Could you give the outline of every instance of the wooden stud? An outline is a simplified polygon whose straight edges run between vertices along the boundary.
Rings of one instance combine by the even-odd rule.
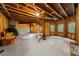
[[[67,37],[68,33],[68,23],[67,19],[68,21],[68,17],[65,21],[64,19],[64,36]]]
[[[45,19],[43,17],[43,38],[41,39],[46,40],[45,29]]]
[[[77,5],[76,14],[76,41],[79,45],[79,4]]]

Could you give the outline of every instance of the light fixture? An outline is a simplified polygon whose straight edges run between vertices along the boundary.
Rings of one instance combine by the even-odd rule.
[[[36,12],[35,16],[36,15],[38,17],[40,17],[40,13]]]
[[[33,25],[36,25],[34,22]]]

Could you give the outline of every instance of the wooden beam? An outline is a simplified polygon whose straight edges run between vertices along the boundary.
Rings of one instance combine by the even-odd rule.
[[[22,10],[21,8],[21,10],[33,15],[33,16],[37,16],[35,14],[37,11],[32,10],[27,7],[25,7],[19,4],[16,4],[24,8],[26,10]],[[28,4],[26,5],[29,6],[33,8],[34,9],[33,7]]]
[[[58,3],[58,4],[63,11],[66,16],[67,18],[68,16],[68,15],[60,3]]]
[[[76,41],[79,45],[79,3],[78,3],[76,11]]]
[[[35,4],[27,4],[27,6],[34,8],[36,11],[37,12],[41,13],[41,15],[45,13],[47,11],[42,10],[42,12],[37,9],[37,7],[35,7]],[[51,19],[50,21],[52,21]],[[17,3],[17,5],[18,5],[18,4]],[[26,8],[25,7],[25,9],[26,9]],[[49,15],[50,15],[50,14],[49,13]]]
[[[17,4],[17,9],[19,9],[19,5],[17,3],[16,6]]]
[[[55,12],[50,13],[53,14]]]
[[[13,13],[21,15],[30,17],[32,19],[37,19],[39,18],[35,18],[28,15],[24,13],[18,11],[12,10],[14,9],[7,8],[8,11]],[[1,9],[1,8],[0,7],[0,9]],[[2,8],[2,10],[3,10],[3,9]]]
[[[33,5],[29,5],[29,4],[27,5],[33,7],[37,9],[37,8],[43,12],[38,11],[42,14],[41,15],[45,13],[47,13],[49,15],[55,17],[44,10],[36,6],[35,3]],[[54,20],[50,20],[46,19],[49,21],[53,21]],[[48,16],[44,17],[41,18],[43,18],[47,19],[45,18]],[[50,17],[49,16],[49,18],[50,18]]]
[[[38,9],[34,7],[34,3],[32,6],[32,4],[30,5],[28,4],[26,5],[32,8],[36,11],[40,12],[42,11],[36,10]]]
[[[34,6],[40,10],[44,11],[45,13],[53,17],[55,16],[53,15],[52,15],[46,11],[42,9],[34,4]]]
[[[61,15],[52,8],[46,3],[43,3],[46,5],[55,13],[62,19],[64,19]]]
[[[39,18],[34,16],[33,15],[29,14],[28,13],[21,10],[19,10],[10,6],[6,5],[7,9],[7,10],[12,11],[16,13],[22,14],[33,18]]]
[[[18,15],[21,15],[25,17],[27,17],[28,16],[29,19],[28,20],[32,20],[32,19],[36,21],[39,23],[40,22],[40,20],[37,20],[38,18],[30,17],[30,16],[24,13],[8,8],[7,8],[8,11],[14,14],[18,14]],[[2,10],[2,12],[4,12],[4,10],[0,7],[0,10]],[[26,20],[26,21],[28,21]],[[41,22],[42,22],[42,21]]]
[[[35,16],[34,13],[29,12],[31,11],[36,12],[30,9],[23,10],[19,8],[15,8],[11,6],[7,5],[4,5],[7,7],[16,11],[16,10],[22,12],[26,13],[27,15],[31,17],[37,18],[39,18]],[[18,4],[17,3],[17,5],[18,5]],[[21,5],[20,4],[20,6],[21,6]]]
[[[7,9],[8,11],[9,12],[13,14],[15,14],[26,17],[30,19],[33,19],[34,20],[38,18],[29,17],[28,15],[24,14],[11,10]],[[6,12],[1,8],[0,7],[0,11],[4,13]]]

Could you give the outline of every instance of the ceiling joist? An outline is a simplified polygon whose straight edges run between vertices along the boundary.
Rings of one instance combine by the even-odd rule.
[[[29,16],[29,17],[38,18],[38,17],[33,16],[35,15],[30,14],[26,11],[18,9],[8,5],[4,5],[9,8],[7,8],[7,9],[17,13],[19,13]],[[31,13],[31,12],[30,11],[30,13]]]
[[[53,17],[54,17],[56,16],[52,15],[46,11],[42,9],[34,4],[34,6],[40,10],[44,11],[45,13]]]
[[[58,3],[58,4],[63,11],[67,18],[68,18],[68,15],[60,3]]]
[[[14,18],[17,19],[18,17],[21,16],[21,18],[23,18],[24,19],[24,22],[26,20],[27,23],[27,18],[28,20],[32,20],[32,19],[34,20],[35,19],[37,21],[38,18],[40,20],[41,18],[44,18],[44,19],[52,21],[52,20],[54,20],[54,19],[65,19],[65,18],[69,18],[70,16],[73,16],[74,13],[75,11],[74,11],[74,4],[65,4],[63,3],[63,4],[57,3],[57,4],[48,4],[48,3],[41,3],[41,4],[37,4],[37,3],[12,3],[12,4],[7,4],[5,3],[5,6],[7,8],[7,11],[9,11],[12,14],[12,17],[13,17],[13,14],[15,16],[17,15],[17,17]],[[4,13],[7,16],[7,14],[5,12],[4,9],[0,6],[0,8],[1,10],[0,11],[3,11]],[[39,17],[36,15],[38,13],[40,14],[40,17]],[[48,9],[46,9],[46,6]],[[22,16],[24,16],[22,17]],[[23,17],[25,17],[23,18]],[[19,18],[21,20],[21,19]],[[56,6],[55,6],[56,5]],[[41,6],[41,7],[40,7]],[[44,8],[43,7],[44,7]],[[73,14],[72,13],[73,13]],[[24,18],[25,18],[25,19]]]
[[[61,15],[52,8],[46,3],[43,3],[47,6],[55,13],[62,19],[64,19]]]

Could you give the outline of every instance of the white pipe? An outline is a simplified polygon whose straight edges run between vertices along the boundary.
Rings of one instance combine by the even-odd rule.
[[[11,18],[11,16],[9,12],[8,13],[7,9],[3,3],[1,3],[2,6],[10,18]]]

